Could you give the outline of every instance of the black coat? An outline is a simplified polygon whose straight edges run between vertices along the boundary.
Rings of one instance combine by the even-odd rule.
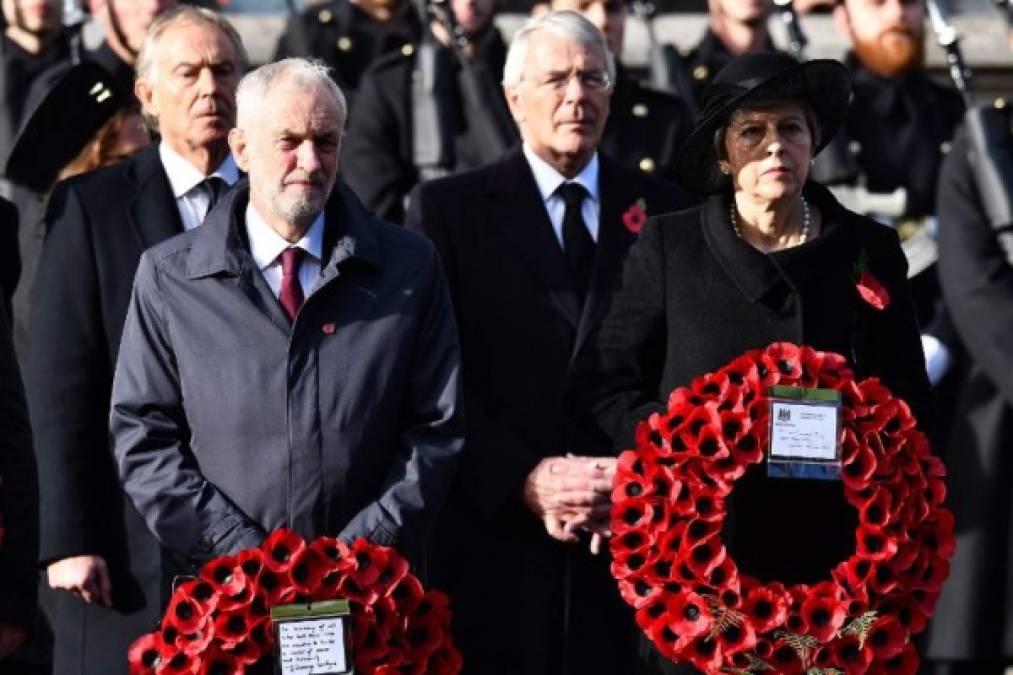
[[[398,223],[403,222],[405,197],[421,179],[414,157],[413,78],[418,68],[415,51],[406,50],[380,59],[363,78],[357,103],[350,115],[343,153],[341,172],[344,179],[367,207],[386,220]],[[484,141],[464,106],[455,77],[446,79],[446,105],[441,111],[453,142],[452,154],[444,169],[450,173],[458,173],[478,168],[483,164],[482,153],[475,151]],[[502,72],[507,48],[498,32],[493,30],[482,43],[477,58],[495,81]],[[437,53],[440,72],[459,72],[456,57],[450,50],[440,48]],[[501,114],[506,115],[506,101],[498,97],[488,105],[501,107]]]
[[[920,217],[935,213],[935,193],[939,168],[964,111],[963,101],[956,91],[939,85],[930,80],[923,70],[917,69],[897,78],[881,77],[864,68],[853,55],[848,55],[845,62],[852,76],[854,96],[843,131],[863,177],[865,186],[870,192],[887,193],[901,186],[907,191],[906,217]]]
[[[962,132],[942,167],[939,186],[940,254],[939,269],[944,295],[970,362],[960,393],[947,452],[949,501],[956,515],[957,545],[949,580],[940,598],[930,630],[927,652],[934,659],[1013,659],[1013,453],[1013,315],[1013,268],[984,214],[981,198],[968,158],[969,142]],[[1013,155],[1013,136],[1006,139],[1005,148],[996,147],[994,151]]]
[[[929,416],[929,387],[905,274],[905,262],[894,231],[842,209],[823,187],[809,183],[805,195],[823,214],[823,230],[813,242],[765,256],[737,237],[729,221],[728,196],[714,196],[702,207],[650,220],[627,258],[619,285],[598,331],[579,358],[572,392],[577,410],[590,410],[618,448],[632,447],[635,424],[663,406],[672,390],[721,367],[745,351],[785,340],[846,355],[860,378],[875,375],[910,404],[921,420]],[[725,543],[741,569],[761,578],[808,584],[829,577],[830,569],[854,551],[855,510],[846,503],[839,482],[769,480],[755,470],[738,482],[729,511],[734,522]],[[885,310],[875,310],[859,298],[851,270],[862,249],[869,255],[871,272],[886,286],[893,300]],[[776,516],[780,527],[770,528],[770,519]],[[815,508],[799,510],[801,503]]]
[[[618,67],[616,84],[611,96],[610,109],[600,148],[622,166],[667,180],[675,181],[675,167],[682,144],[692,130],[694,121],[684,101],[680,97],[643,85],[626,73],[622,67]]]
[[[308,8],[298,15],[289,17],[285,31],[276,46],[274,60],[290,57],[313,57],[321,59],[330,68],[333,79],[338,83],[348,100],[350,107],[354,107],[361,78],[372,63],[385,54],[403,50],[409,51],[421,36],[421,28],[413,7],[407,7],[400,17],[388,23],[379,22],[347,0],[332,0],[321,5]]]
[[[360,537],[397,549],[411,561],[418,562],[453,475],[463,440],[459,400],[460,353],[449,295],[434,247],[425,238],[371,216],[347,187],[337,184],[326,204],[320,276],[291,322],[249,253],[245,223],[250,184],[243,181],[225,195],[200,226],[149,250],[141,257],[123,333],[113,387],[110,426],[118,468],[125,489],[157,537],[175,557],[196,567],[209,559],[260,545],[266,533],[287,526],[309,540],[328,534],[350,542]]]
[[[736,55],[732,53],[720,38],[708,27],[698,43],[684,55],[683,64],[692,88],[691,94],[698,105],[702,107],[702,96],[703,92],[720,70],[724,68]],[[768,34],[763,51],[774,51],[775,47]]]
[[[114,610],[86,604],[67,593],[58,593],[54,629],[54,671],[62,675],[126,673],[125,650],[132,640],[152,627],[159,617],[160,548],[121,490],[108,438],[109,401],[115,362],[137,263],[143,250],[183,230],[179,214],[155,144],[129,160],[59,183],[52,196],[47,214],[48,232],[39,266],[32,316],[26,382],[39,463],[42,510],[40,560],[44,563],[75,555],[103,555],[111,570]]]
[[[0,544],[0,622],[9,622],[29,629],[34,619],[36,607],[37,566],[39,511],[38,479],[35,459],[32,449],[32,438],[22,381],[14,351],[5,303],[0,303],[0,518],[5,531]]]
[[[573,354],[595,325],[633,235],[623,225],[622,214],[640,198],[650,213],[665,212],[681,206],[678,190],[618,167],[604,156],[600,156],[601,216],[594,275],[586,306],[581,311],[562,250],[555,237],[528,163],[519,149],[484,169],[423,184],[412,193],[406,225],[423,230],[435,242],[447,271],[462,340],[467,437],[457,486],[441,520],[432,565],[432,585],[448,590],[454,600],[454,638],[464,653],[467,673],[531,675],[570,673],[613,675],[628,672],[633,634],[632,613],[625,612],[607,569],[607,556],[592,558],[584,547],[562,544],[548,537],[541,522],[520,501],[524,479],[542,458],[566,453],[609,454],[608,442],[589,426],[568,424],[563,413],[563,392]]]

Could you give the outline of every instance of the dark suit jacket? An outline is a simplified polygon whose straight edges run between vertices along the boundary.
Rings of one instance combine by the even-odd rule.
[[[0,545],[0,622],[9,622],[28,628],[32,627],[36,606],[38,531],[38,479],[25,397],[18,365],[15,356],[5,303],[0,303],[0,517],[4,531]]]
[[[114,611],[87,604],[62,593],[55,623],[55,673],[126,673],[124,651],[132,640],[152,626],[159,614],[160,553],[156,542],[121,491],[108,440],[109,400],[115,362],[136,267],[143,250],[182,230],[181,221],[155,144],[127,161],[71,179],[55,188],[48,208],[47,235],[39,265],[32,315],[26,382],[39,461],[42,511],[40,559],[45,562],[86,553],[105,557],[112,576]]]
[[[597,321],[626,251],[636,237],[624,227],[622,213],[642,198],[649,213],[662,213],[681,206],[678,190],[624,169],[600,156],[601,214],[595,266],[588,299],[582,310],[528,163],[518,148],[501,161],[476,171],[424,184],[413,191],[406,225],[423,231],[434,241],[444,261],[458,318],[464,363],[467,436],[459,482],[440,526],[433,562],[433,584],[451,591],[455,607],[455,638],[462,647],[469,672],[538,675],[545,673],[625,673],[632,659],[627,638],[632,636],[632,612],[625,611],[607,571],[607,555],[594,560],[583,548],[556,543],[519,499],[525,478],[542,458],[572,452],[585,455],[611,453],[608,441],[590,427],[567,422],[563,409],[563,392],[573,355]]]

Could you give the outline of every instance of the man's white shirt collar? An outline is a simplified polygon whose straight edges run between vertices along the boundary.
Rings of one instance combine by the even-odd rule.
[[[598,184],[599,166],[598,156],[595,152],[585,167],[573,179],[568,179],[535,153],[525,142],[522,149],[533,174],[544,203],[554,196],[560,185],[565,182],[576,182],[583,186],[596,207],[599,203],[599,188]]]
[[[302,248],[317,261],[322,261],[322,254],[324,223],[324,213],[320,213],[301,239],[293,245],[274,230],[260,215],[251,203],[246,208],[246,222],[251,254],[259,269],[263,271],[274,263],[285,249],[292,247]]]
[[[182,197],[204,181],[206,177],[203,173],[169,146],[163,138],[159,145],[159,155],[166,172],[174,197],[178,199]],[[220,177],[231,186],[239,180],[239,171],[233,156],[230,152],[211,175]]]

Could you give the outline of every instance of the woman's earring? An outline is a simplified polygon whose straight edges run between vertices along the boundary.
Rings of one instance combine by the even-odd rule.
[[[814,168],[815,164],[815,157],[812,157],[810,160],[810,167],[813,168]]]
[[[730,171],[727,165],[720,165],[720,172],[725,175],[729,175]]]

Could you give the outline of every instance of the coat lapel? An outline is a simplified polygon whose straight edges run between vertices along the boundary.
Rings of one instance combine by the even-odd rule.
[[[157,144],[152,144],[140,153],[125,166],[127,182],[132,184],[133,199],[128,209],[129,219],[140,241],[142,250],[149,248],[183,231],[183,226],[167,176],[159,156]]]
[[[643,195],[635,194],[636,186],[625,179],[608,158],[599,152],[599,192],[601,199],[597,245],[590,289],[582,312],[573,353],[574,358],[589,335],[600,320],[620,271],[626,252],[636,238],[623,224],[622,214]]]
[[[492,205],[490,218],[502,231],[515,250],[545,286],[548,295],[574,329],[579,327],[581,309],[575,287],[569,273],[565,256],[555,235],[541,196],[523,153],[518,146],[492,173],[488,187]]]

